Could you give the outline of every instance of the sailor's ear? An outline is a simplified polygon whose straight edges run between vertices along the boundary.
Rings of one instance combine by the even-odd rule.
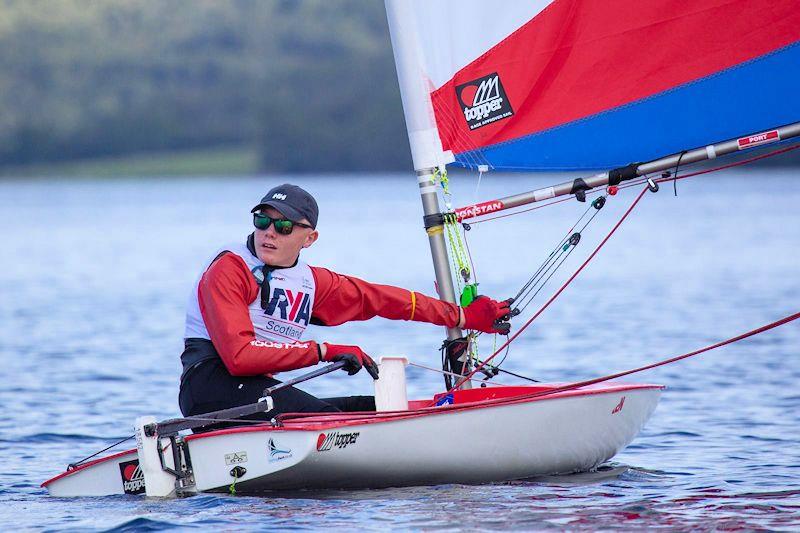
[[[319,235],[318,231],[314,229],[314,231],[309,232],[303,245],[303,248],[307,248],[311,246],[318,239]]]

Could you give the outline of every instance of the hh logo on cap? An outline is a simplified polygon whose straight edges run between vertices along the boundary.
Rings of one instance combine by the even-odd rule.
[[[280,193],[275,193],[274,195],[273,193],[272,199],[285,200],[286,200],[287,196],[286,194]]]

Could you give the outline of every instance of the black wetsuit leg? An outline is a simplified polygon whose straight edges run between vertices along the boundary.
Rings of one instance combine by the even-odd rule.
[[[276,379],[264,376],[233,376],[229,373],[220,358],[205,361],[186,372],[181,382],[179,397],[179,405],[184,416],[194,416],[205,413],[257,402],[262,397],[264,389],[279,383]],[[281,413],[332,412],[358,410],[375,410],[374,397],[366,396],[320,399],[294,387],[288,387],[273,394],[274,409],[266,413],[259,413],[244,418],[251,420],[269,420]],[[206,427],[204,431],[237,425],[234,421]]]
[[[344,397],[322,398],[323,401],[334,406],[339,410],[345,412],[354,412],[375,411],[376,409],[374,396],[348,396]]]

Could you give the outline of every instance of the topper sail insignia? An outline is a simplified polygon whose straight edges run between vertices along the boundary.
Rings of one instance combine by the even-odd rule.
[[[584,214],[517,294],[511,316],[523,311],[581,241],[581,234],[612,196],[633,185],[642,189],[618,223],[565,283],[489,357],[478,358],[473,335],[450,327],[442,351],[447,390],[422,400],[406,400],[404,358],[384,358],[376,390],[377,412],[284,414],[271,421],[189,435],[180,432],[272,410],[276,390],[331,372],[340,362],[267,389],[257,403],[187,418],[156,422],[153,417],[139,417],[136,429],[137,448],[77,464],[43,484],[53,496],[145,493],[149,496],[187,495],[205,491],[243,494],[298,488],[361,488],[446,483],[480,483],[590,470],[608,460],[633,440],[654,411],[663,387],[649,384],[625,384],[609,380],[677,361],[753,336],[800,318],[800,312],[702,349],[628,371],[574,383],[501,386],[488,381],[502,369],[491,363],[566,289],[645,196],[688,165],[756,147],[785,142],[800,135],[800,11],[795,0],[724,0],[668,1],[507,0],[498,5],[484,0],[385,0],[409,138],[440,298],[467,306],[478,293],[470,258],[463,248],[459,223],[487,221],[502,211],[563,196],[586,201]],[[450,163],[480,170],[604,169],[598,174],[457,209],[451,204],[446,167]],[[800,147],[795,144],[733,164],[740,164]],[[474,462],[455,452],[467,442]],[[469,388],[477,372],[483,372],[482,388]],[[680,179],[712,171],[707,169],[681,175]]]

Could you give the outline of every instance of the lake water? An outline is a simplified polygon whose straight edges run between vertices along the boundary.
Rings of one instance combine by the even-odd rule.
[[[264,529],[637,528],[655,527],[798,530],[800,521],[800,321],[690,360],[629,378],[668,386],[658,409],[639,437],[612,461],[620,467],[613,476],[589,475],[477,486],[446,486],[257,497],[200,496],[164,502],[132,497],[53,499],[39,485],[70,463],[132,433],[133,419],[143,413],[165,418],[178,415],[177,395],[185,300],[204,259],[223,243],[241,240],[250,230],[249,210],[268,188],[289,178],[257,178],[0,181],[0,236],[4,259],[0,273],[0,437],[0,524],[38,530],[152,530],[166,528]],[[543,380],[564,381],[595,377],[677,355],[760,326],[800,310],[800,171],[747,169],[679,181],[677,199],[669,185],[645,198],[588,268],[512,347],[504,368]],[[320,239],[304,256],[308,262],[367,279],[433,293],[432,271],[415,178],[407,176],[341,176],[290,178],[315,193],[321,206]],[[501,299],[513,294],[586,208],[574,201],[472,227],[468,238],[482,292]],[[372,355],[404,354],[419,363],[436,366],[443,331],[435,326],[379,320],[311,331],[311,338],[360,345]],[[455,204],[460,205],[553,184],[565,176],[488,176],[477,191],[474,177],[454,178]],[[611,198],[566,264],[544,292],[552,292],[609,230],[636,195],[632,189]],[[311,382],[306,390],[327,395],[372,393],[367,377],[341,374]],[[443,388],[440,375],[413,367],[409,371],[409,396],[429,397]],[[464,442],[465,463],[479,460]],[[491,339],[481,344],[487,355]]]

